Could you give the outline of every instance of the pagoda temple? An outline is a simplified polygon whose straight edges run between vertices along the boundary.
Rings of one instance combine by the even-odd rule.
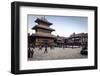
[[[34,40],[34,45],[37,46],[42,46],[46,45],[50,46],[54,45],[54,42],[55,36],[51,34],[51,33],[56,30],[53,29],[49,27],[53,24],[49,22],[45,17],[40,17],[42,18],[38,18],[35,20],[35,24],[36,23],[38,24],[36,25],[31,29],[35,30],[35,32],[36,33],[32,34],[32,36]]]

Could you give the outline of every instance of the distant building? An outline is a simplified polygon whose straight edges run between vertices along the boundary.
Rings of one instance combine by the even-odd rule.
[[[79,33],[77,34],[73,33],[72,35],[65,40],[66,45],[73,45],[71,44],[80,46],[83,45],[87,45],[88,43],[88,33]]]
[[[38,18],[34,21],[38,24],[36,25],[31,29],[35,30],[35,33],[31,35],[33,42],[34,45],[37,46],[44,45],[48,45],[49,46],[54,45],[54,42],[55,36],[51,34],[51,33],[56,30],[53,29],[49,27],[53,24],[49,22],[48,22],[46,18],[44,17],[40,18]]]
[[[58,47],[63,47],[65,41],[65,37],[64,37],[57,35],[55,41],[55,45]]]

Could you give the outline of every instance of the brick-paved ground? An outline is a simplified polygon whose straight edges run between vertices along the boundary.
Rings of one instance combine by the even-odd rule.
[[[33,58],[29,59],[30,60],[47,60],[60,59],[76,59],[83,58],[87,58],[87,56],[84,56],[80,54],[80,52],[82,48],[81,47],[79,48],[72,48],[74,49],[70,48],[63,48],[65,49],[61,48],[57,48],[57,47],[53,49],[48,48],[47,51],[48,49],[48,53],[44,53],[44,50],[46,49],[42,48],[42,50],[39,50],[39,48],[35,48],[34,51],[34,53]]]

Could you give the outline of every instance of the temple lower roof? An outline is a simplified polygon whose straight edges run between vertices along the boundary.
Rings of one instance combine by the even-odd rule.
[[[32,34],[32,36],[39,37],[47,37],[52,38],[56,38],[56,36],[50,34],[38,33],[34,33],[36,34]]]

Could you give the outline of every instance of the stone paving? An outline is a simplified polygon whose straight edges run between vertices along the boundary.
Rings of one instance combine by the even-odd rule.
[[[46,48],[42,48],[42,50],[39,50],[39,48],[35,48],[34,50],[34,54],[32,58],[28,59],[31,60],[49,60],[62,59],[76,59],[83,58],[87,58],[87,56],[84,56],[80,54],[80,52],[82,48],[81,47],[79,48],[59,48],[57,47],[53,49],[47,48],[48,53],[44,53],[45,49]]]

